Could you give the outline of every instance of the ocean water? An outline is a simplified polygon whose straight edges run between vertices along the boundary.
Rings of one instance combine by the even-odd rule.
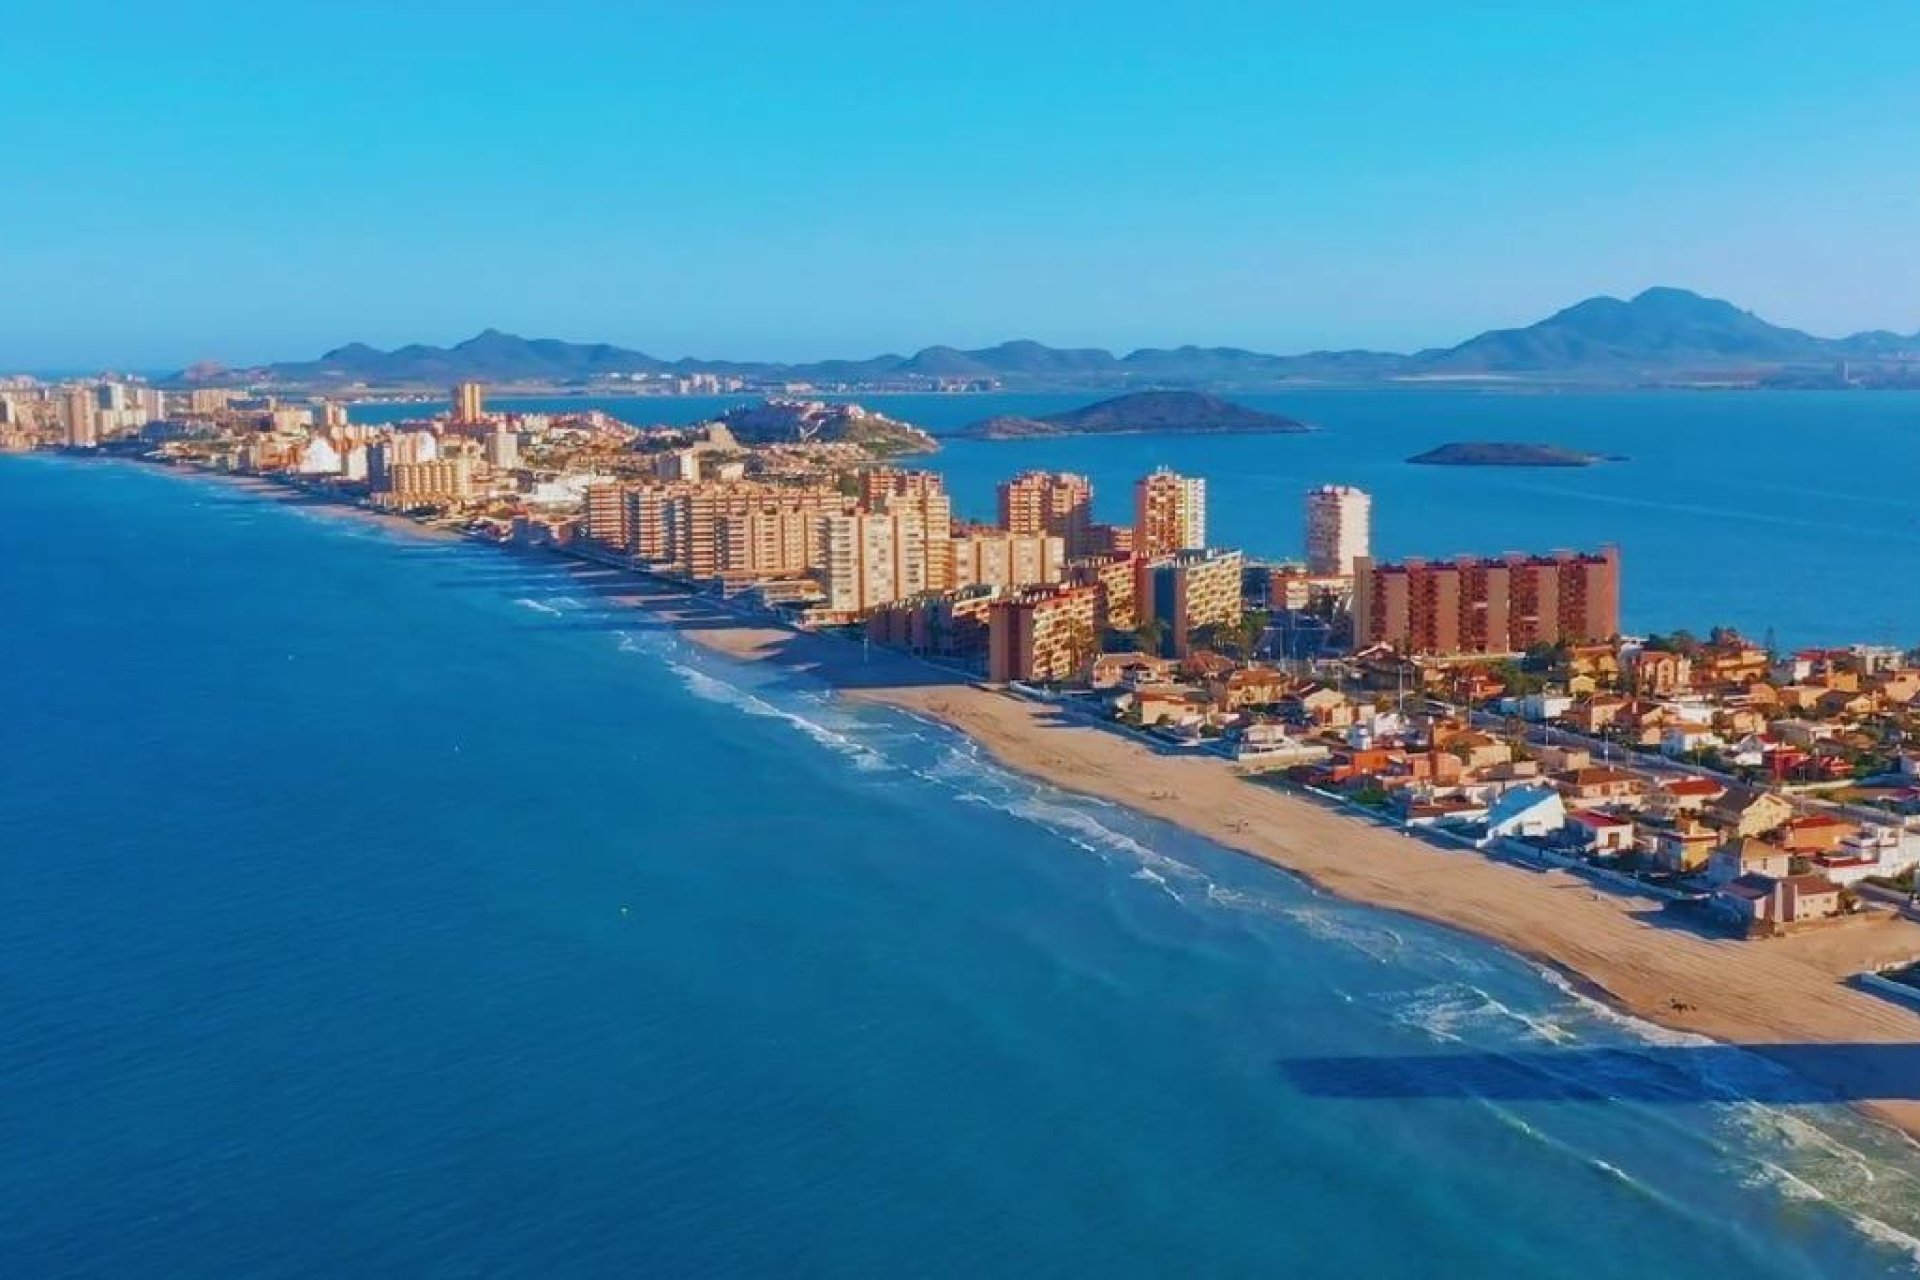
[[[1617,1017],[1523,960],[1453,933],[1338,901],[1169,827],[1007,774],[946,730],[711,654],[588,593],[559,562],[410,537],[140,465],[0,458],[0,742],[0,1009],[0,1275],[39,1276],[1481,1276],[1901,1276],[1920,1272],[1920,1151],[1760,1062]]]
[[[1781,644],[1920,643],[1920,592],[1909,589],[1920,563],[1920,392],[1661,392],[1559,395],[1461,391],[1325,390],[1237,397],[1249,404],[1299,418],[1321,428],[1311,435],[1177,438],[1145,436],[1011,442],[953,441],[926,463],[947,473],[959,513],[992,519],[997,481],[1028,467],[1077,470],[1092,477],[1102,518],[1129,522],[1133,480],[1160,464],[1208,478],[1211,540],[1267,556],[1299,556],[1303,546],[1302,492],[1321,483],[1357,484],[1375,494],[1375,551],[1385,556],[1482,554],[1619,544],[1624,558],[1623,622],[1632,629],[1659,630],[1734,625],[1761,639],[1771,629]],[[1404,460],[1442,442],[1480,439],[1538,441],[1628,457],[1626,462],[1572,470],[1420,467]],[[997,413],[1044,413],[1084,403],[1090,396],[863,396],[863,402],[939,433]],[[629,399],[526,402],[539,407],[592,404],[636,423],[699,421],[739,399]],[[355,409],[371,421],[421,413],[422,406],[368,405]]]

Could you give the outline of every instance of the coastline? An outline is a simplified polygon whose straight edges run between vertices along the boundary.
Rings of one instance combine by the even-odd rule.
[[[793,632],[642,593],[624,599],[667,615],[690,640],[736,660],[775,663],[818,679],[850,698],[887,705],[946,724],[976,742],[1005,767],[1054,786],[1120,804],[1287,871],[1333,896],[1423,919],[1479,937],[1552,969],[1577,989],[1636,1019],[1771,1056],[1920,1145],[1920,1100],[1893,1100],[1914,1087],[1866,1046],[1920,1043],[1920,1012],[1854,987],[1846,980],[1859,970],[1920,954],[1920,925],[1891,917],[1761,943],[1713,936],[1677,923],[1650,900],[1602,891],[1567,870],[1537,868],[1466,849],[1451,850],[1292,793],[1247,781],[1216,758],[1158,753],[1138,740],[1059,716],[1045,705],[971,685],[903,655],[863,652],[830,637]],[[1795,1046],[1826,1046],[1827,1053],[1791,1052]]]
[[[1920,956],[1920,924],[1889,917],[1760,943],[1698,933],[1645,899],[1600,890],[1572,873],[1432,844],[1339,809],[1239,777],[1219,758],[1157,752],[1138,740],[1062,716],[1048,706],[976,686],[956,673],[891,650],[872,649],[735,612],[719,602],[635,571],[561,552],[531,552],[567,567],[607,604],[644,610],[693,642],[733,660],[775,665],[851,699],[885,705],[947,725],[974,741],[1007,768],[1059,788],[1117,803],[1289,872],[1333,896],[1412,916],[1479,937],[1541,964],[1625,1015],[1769,1056],[1920,1146],[1920,1105],[1911,1079],[1874,1046],[1920,1046],[1920,1012],[1849,984],[1860,971]],[[263,479],[189,469],[161,468],[224,482],[265,500],[312,506],[415,538],[466,542],[461,535]]]

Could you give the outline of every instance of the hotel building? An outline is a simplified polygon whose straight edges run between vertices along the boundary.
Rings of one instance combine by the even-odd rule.
[[[976,529],[948,541],[952,588],[979,585],[1016,588],[1063,582],[1067,557],[1064,538],[1056,535],[1012,533]]]
[[[1068,565],[1067,580],[1075,584],[1095,587],[1098,594],[1096,624],[1102,633],[1110,631],[1131,631],[1139,624],[1136,603],[1141,562],[1130,554],[1081,558]]]
[[[1163,656],[1184,657],[1191,651],[1201,630],[1239,625],[1244,613],[1243,558],[1239,551],[1190,550],[1177,555],[1140,563],[1136,601],[1141,625],[1156,620],[1163,625],[1161,648]]]
[[[952,507],[941,474],[930,471],[906,471],[890,468],[876,468],[860,473],[860,507],[868,513],[908,512],[917,516],[921,522],[927,550],[926,579],[928,591],[945,591],[956,585],[952,555]]]
[[[472,381],[461,381],[452,388],[452,420],[457,423],[470,424],[484,421],[483,389],[480,383]]]
[[[1164,467],[1136,482],[1135,494],[1135,529],[1132,549],[1143,555],[1155,557],[1204,548],[1206,544],[1206,499],[1205,482],[1202,478],[1180,476]]]
[[[1353,613],[1355,647],[1385,643],[1409,654],[1514,653],[1539,644],[1604,642],[1619,634],[1620,554],[1615,546],[1592,553],[1558,552],[1545,556],[1520,555],[1435,562],[1416,560],[1381,565],[1364,556],[1356,564]]]
[[[1306,501],[1306,561],[1309,574],[1322,577],[1352,575],[1357,559],[1371,555],[1370,542],[1371,500],[1368,494],[1358,488],[1328,485],[1309,490]]]
[[[388,505],[402,510],[414,507],[463,503],[473,498],[473,459],[464,452],[448,457],[425,462],[396,463],[389,468],[390,489],[385,496]]]
[[[877,514],[829,514],[819,521],[821,576],[826,609],[836,615],[855,617],[881,606],[926,592],[926,535],[919,516],[907,509]]]
[[[62,420],[65,432],[65,443],[71,448],[93,448],[98,446],[98,414],[95,395],[87,388],[78,386],[66,389],[62,398]]]
[[[994,682],[1067,680],[1073,678],[1098,653],[1097,594],[1093,587],[1058,587],[997,599],[990,605],[988,623],[988,678]]]
[[[1093,502],[1092,484],[1085,476],[1031,470],[998,485],[999,526],[1015,535],[1051,535],[1063,538],[1068,556],[1089,555]]]

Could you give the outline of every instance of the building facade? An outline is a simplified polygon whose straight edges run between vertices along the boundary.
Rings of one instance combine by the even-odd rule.
[[[1619,634],[1620,556],[1615,546],[1593,553],[1558,552],[1548,556],[1513,556],[1434,562],[1411,560],[1385,565],[1363,556],[1356,563],[1353,611],[1356,648],[1385,643],[1410,654],[1513,653],[1541,644],[1604,642]]]
[[[1000,484],[997,489],[999,526],[1014,535],[1050,535],[1062,538],[1069,557],[1089,554],[1093,504],[1093,487],[1087,478],[1078,474],[1028,471]]]
[[[995,599],[990,606],[988,625],[988,677],[994,681],[1056,681],[1074,678],[1097,654],[1096,591],[1090,587],[1058,587]]]
[[[1354,573],[1357,560],[1370,555],[1371,498],[1366,492],[1354,487],[1328,485],[1309,490],[1306,499],[1306,558],[1308,574],[1319,576],[1348,576]]]
[[[1206,544],[1206,483],[1202,478],[1181,476],[1163,467],[1137,481],[1135,491],[1135,527],[1131,550],[1150,558],[1205,548]]]

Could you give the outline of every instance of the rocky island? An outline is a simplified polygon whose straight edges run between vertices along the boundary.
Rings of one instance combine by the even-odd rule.
[[[1314,429],[1292,418],[1252,409],[1212,395],[1188,391],[1143,391],[1131,393],[1075,409],[1038,417],[996,416],[970,425],[957,434],[970,439],[1003,440],[1097,434],[1218,434],[1297,433]]]
[[[1509,442],[1455,442],[1442,445],[1407,459],[1410,464],[1444,466],[1560,467],[1584,467],[1603,462],[1625,460],[1614,456],[1596,454],[1548,444]]]

